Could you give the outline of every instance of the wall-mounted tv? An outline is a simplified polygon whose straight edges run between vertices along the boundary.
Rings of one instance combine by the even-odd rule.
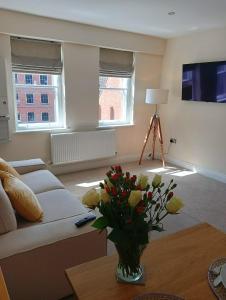
[[[226,61],[218,61],[216,62],[201,63],[185,64],[183,65],[182,90],[182,100],[193,101],[215,102],[218,103],[226,103]]]

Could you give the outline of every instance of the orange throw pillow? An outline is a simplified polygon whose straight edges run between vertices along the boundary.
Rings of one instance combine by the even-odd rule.
[[[9,198],[13,207],[20,216],[29,221],[34,221],[32,222],[38,221],[42,218],[43,214],[43,211],[39,203],[37,198],[31,189],[21,181],[21,180],[14,176],[6,172],[0,171],[0,179],[1,177],[3,187]]]
[[[9,173],[18,178],[20,177],[19,173],[15,170],[16,169],[12,167],[9,163],[4,160],[5,159],[0,158],[0,171],[8,172]]]

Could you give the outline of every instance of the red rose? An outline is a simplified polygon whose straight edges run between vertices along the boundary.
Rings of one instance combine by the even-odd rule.
[[[136,211],[138,214],[142,214],[144,212],[145,208],[144,206],[138,206],[136,207]]]
[[[116,173],[117,174],[112,175],[111,179],[115,181],[118,180],[119,176],[120,178],[120,174]]]
[[[131,178],[132,181],[135,182],[137,178],[136,174],[135,176],[134,174]]]
[[[115,187],[112,187],[111,190],[112,195],[115,196],[117,195],[117,191]]]
[[[108,194],[110,192],[110,188],[107,186],[105,189]]]
[[[152,199],[152,192],[148,192],[148,196],[147,194],[148,198],[148,199]]]
[[[122,191],[122,195],[121,193],[122,197],[126,197],[128,193],[126,192],[128,191]]]
[[[121,173],[122,171],[121,166],[115,166],[115,168],[116,172]]]
[[[167,201],[168,201],[173,197],[174,193],[172,192],[170,192],[167,196]]]

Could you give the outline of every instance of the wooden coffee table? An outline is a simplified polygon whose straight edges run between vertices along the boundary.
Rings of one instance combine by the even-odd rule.
[[[216,259],[220,257],[226,257],[226,235],[208,224],[201,224],[190,228],[151,242],[144,252],[142,262],[145,267],[146,277],[145,285],[133,285],[118,283],[115,278],[115,273],[117,262],[117,255],[103,257],[77,266],[66,270],[66,273],[75,293],[80,300],[128,300],[143,293],[152,292],[163,292],[171,294],[175,294],[189,300],[193,299],[198,300],[207,300],[216,299],[208,284],[207,275],[209,265]]]

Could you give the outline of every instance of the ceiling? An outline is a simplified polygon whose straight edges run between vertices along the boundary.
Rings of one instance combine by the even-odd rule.
[[[226,26],[226,0],[32,0],[0,0],[0,8],[9,10],[13,10],[26,13],[66,20],[109,28],[163,37],[173,37],[182,35],[197,31]],[[169,12],[175,12],[175,15],[168,15]]]

